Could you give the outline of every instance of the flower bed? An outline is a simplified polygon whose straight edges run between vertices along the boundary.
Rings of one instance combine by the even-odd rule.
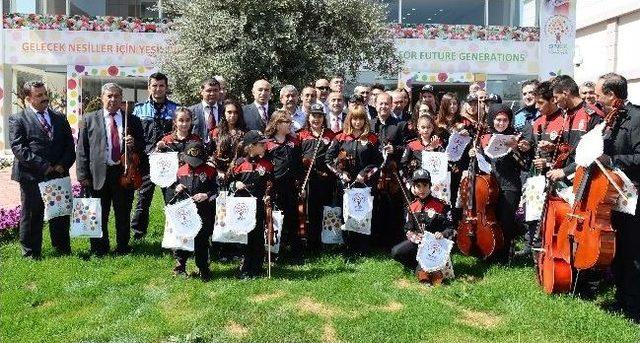
[[[166,33],[171,29],[173,22],[168,19],[141,18],[105,16],[92,17],[82,16],[23,14],[14,13],[4,16],[3,21],[3,28],[8,29],[56,30],[65,31],[92,31],[115,32],[147,32]]]
[[[414,26],[406,26],[399,24],[393,24],[391,28],[394,38],[406,38],[439,39],[476,40],[499,41],[505,40],[520,41],[539,41],[540,32],[538,27],[495,26],[463,25],[431,24],[422,24]]]
[[[21,206],[19,205],[15,207],[0,207],[0,242],[12,239],[12,238],[17,236],[18,229],[20,221],[21,211]]]

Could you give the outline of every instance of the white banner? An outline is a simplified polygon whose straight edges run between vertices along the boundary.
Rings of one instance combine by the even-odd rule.
[[[434,272],[443,269],[450,259],[450,252],[453,246],[453,241],[444,238],[440,239],[436,239],[434,234],[430,232],[425,232],[421,243],[418,248],[416,259],[423,270],[427,272]]]
[[[573,75],[573,61],[575,46],[576,24],[576,12],[577,0],[542,0],[540,3],[540,31],[539,58],[540,62],[538,75],[541,80],[546,80],[553,76],[564,74],[569,75]]]
[[[168,48],[166,43],[167,35],[162,33],[103,32],[11,29],[7,29],[2,32],[5,40],[12,43],[4,46],[5,50],[3,55],[4,63],[9,64],[84,65],[108,65],[131,66],[153,65],[157,54],[163,53]]]
[[[410,73],[432,71],[450,73],[461,72],[466,73],[472,71],[476,73],[497,74],[508,74],[529,75],[538,73],[538,42],[532,41],[513,41],[509,40],[497,41],[484,40],[430,39],[409,39],[395,39],[395,45],[397,53],[405,62],[402,73]]]
[[[178,152],[168,152],[164,153],[153,153],[149,156],[150,172],[150,180],[157,185],[164,188],[169,187],[177,181],[177,172],[179,168]]]

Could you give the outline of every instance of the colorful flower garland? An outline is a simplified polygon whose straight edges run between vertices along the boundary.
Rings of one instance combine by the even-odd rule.
[[[467,40],[500,41],[506,40],[509,41],[539,41],[540,37],[540,30],[536,27],[496,26],[462,25],[432,24],[422,24],[414,26],[406,26],[399,24],[392,24],[391,28],[394,38],[411,38],[448,40],[446,39]]]
[[[174,22],[169,19],[140,18],[105,16],[92,17],[75,15],[74,16],[60,15],[20,14],[15,13],[3,16],[3,28],[8,29],[52,30],[69,31],[91,31],[114,32],[144,32],[167,33],[171,28]]]

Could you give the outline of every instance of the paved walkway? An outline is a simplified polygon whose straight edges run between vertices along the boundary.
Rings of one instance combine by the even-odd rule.
[[[0,170],[0,207],[12,207],[20,204],[20,193],[19,184],[11,179],[11,167],[8,167]],[[75,182],[76,178],[75,171],[75,164],[70,170],[72,182]]]

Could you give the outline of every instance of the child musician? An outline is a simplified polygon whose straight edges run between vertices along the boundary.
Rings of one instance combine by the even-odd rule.
[[[184,164],[177,171],[178,181],[172,186],[168,187],[165,193],[165,202],[169,202],[173,199],[181,196],[186,197],[191,197],[196,204],[199,215],[202,221],[202,227],[195,238],[194,247],[195,263],[198,269],[197,275],[204,281],[210,280],[212,275],[209,266],[209,241],[213,231],[215,207],[214,200],[217,194],[216,170],[205,163],[207,157],[203,142],[190,142],[185,147],[181,157]],[[173,252],[177,263],[173,270],[174,275],[186,275],[186,261],[193,254],[189,251],[177,249]]]
[[[373,187],[382,158],[377,137],[371,130],[370,122],[363,106],[357,106],[352,110],[350,110],[344,124],[343,132],[336,135],[327,152],[326,159],[327,165],[342,183],[344,189],[353,183],[357,187]],[[353,232],[344,231],[345,255],[350,258],[367,253],[369,249],[369,236]]]
[[[323,208],[330,205],[333,199],[335,181],[335,177],[327,167],[325,162],[325,158],[328,148],[335,136],[335,133],[326,127],[323,104],[313,104],[304,126],[298,133],[298,137],[300,141],[305,172],[309,173],[309,178],[306,186],[303,190],[306,203],[306,214],[308,223],[307,234],[307,248],[312,253],[316,253],[320,251],[321,245],[321,239]]]
[[[500,223],[504,238],[504,248],[494,255],[497,262],[502,263],[508,262],[512,246],[512,242],[517,233],[517,223],[515,217],[521,194],[521,179],[520,177],[521,167],[515,155],[517,151],[525,152],[529,151],[530,147],[528,141],[515,139],[509,143],[512,149],[507,155],[496,158],[485,157],[492,164],[492,172],[496,178],[500,189],[496,214]],[[508,135],[515,135],[516,132],[512,125],[513,112],[508,106],[501,104],[493,104],[490,108],[487,123],[489,127],[490,134],[486,134],[481,137],[482,148],[486,148],[492,136],[497,134]]]
[[[409,205],[409,212],[406,221],[405,227],[407,239],[393,247],[391,251],[392,257],[410,270],[415,270],[418,277],[421,282],[429,282],[433,284],[437,284],[441,283],[446,274],[444,270],[428,273],[421,270],[416,259],[419,244],[423,237],[423,232],[429,232],[434,233],[437,239],[447,238],[452,239],[455,233],[453,226],[449,218],[450,207],[445,202],[432,196],[430,191],[431,187],[431,178],[429,172],[423,169],[419,169],[414,172],[411,180],[413,185],[412,192],[416,196],[416,200]]]
[[[174,151],[180,153],[184,152],[187,145],[192,142],[200,142],[203,140],[198,135],[192,133],[193,121],[193,116],[191,111],[185,107],[180,107],[174,112],[173,127],[173,131],[162,138],[156,145],[156,149],[161,152]],[[181,162],[182,165],[185,162]]]
[[[282,110],[277,110],[273,113],[264,133],[269,140],[265,145],[266,157],[272,164],[274,171],[274,200],[277,208],[283,211],[282,246],[281,256],[288,253],[292,260],[299,263],[303,254],[302,238],[297,229],[297,197],[296,184],[302,175],[300,145],[298,139],[291,134],[292,119],[288,113]]]
[[[406,146],[400,161],[404,174],[408,180],[412,175],[414,171],[420,168],[422,160],[422,151],[434,151],[439,152],[444,151],[443,141],[435,132],[436,126],[435,121],[432,116],[426,115],[420,115],[417,120],[417,126],[418,138],[411,141]]]
[[[242,151],[244,156],[235,161],[230,178],[230,184],[236,189],[235,196],[253,197],[257,198],[256,224],[255,228],[248,233],[248,241],[239,273],[238,278],[243,279],[248,279],[257,277],[262,274],[265,248],[264,236],[265,210],[263,201],[267,191],[267,186],[272,183],[273,173],[274,169],[272,164],[262,156],[265,154],[264,144],[268,141],[259,131],[253,130],[245,134],[242,141]]]

